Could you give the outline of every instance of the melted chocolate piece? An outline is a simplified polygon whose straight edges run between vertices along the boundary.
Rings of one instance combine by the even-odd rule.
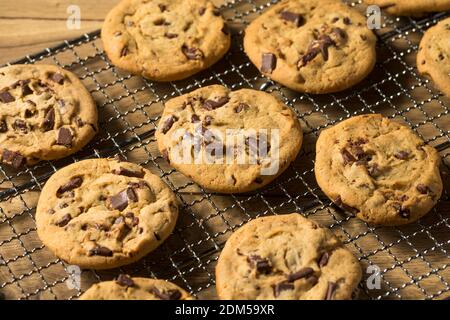
[[[9,163],[10,164],[16,169],[20,168],[21,166],[25,164],[25,158],[18,152],[11,151],[6,149],[4,149],[2,154],[3,162]]]

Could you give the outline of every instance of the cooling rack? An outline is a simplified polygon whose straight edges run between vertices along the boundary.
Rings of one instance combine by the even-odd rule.
[[[415,67],[415,58],[421,36],[425,30],[450,14],[446,12],[420,18],[400,18],[383,15],[381,28],[375,31],[379,39],[377,49],[378,61],[374,72],[358,86],[344,92],[319,96],[295,93],[262,76],[246,57],[242,47],[243,30],[249,22],[278,0],[228,0],[216,2],[232,32],[233,47],[223,60],[210,69],[183,81],[168,83],[155,83],[124,72],[114,67],[104,54],[98,30],[11,63],[48,63],[61,66],[77,74],[92,94],[98,106],[101,130],[97,137],[79,153],[58,161],[44,162],[17,171],[0,164],[0,298],[11,299],[77,299],[92,283],[115,278],[119,273],[167,279],[183,287],[199,298],[215,298],[214,268],[225,241],[235,229],[258,216],[298,212],[330,228],[359,258],[364,271],[364,278],[359,287],[358,299],[441,299],[450,295],[450,222],[449,181],[450,129],[449,100],[434,88],[432,82],[420,76]],[[57,170],[73,162],[93,157],[110,157],[120,155],[149,169],[160,176],[176,193],[182,207],[180,217],[173,235],[157,250],[138,262],[120,269],[105,271],[81,270],[80,283],[76,282],[77,269],[56,258],[40,241],[37,236],[34,218],[39,193],[48,178]],[[287,171],[267,187],[252,193],[229,195],[208,192],[169,166],[157,149],[154,134],[165,100],[211,84],[221,84],[233,89],[245,87],[263,90],[280,98],[295,111],[304,129],[305,137],[301,153]],[[437,148],[442,158],[442,174],[445,186],[443,196],[434,210],[417,222],[397,228],[374,227],[341,211],[326,198],[317,185],[313,171],[316,140],[321,130],[347,118],[361,113],[380,113],[405,123],[427,142]],[[365,6],[359,1],[347,3],[365,13]]]

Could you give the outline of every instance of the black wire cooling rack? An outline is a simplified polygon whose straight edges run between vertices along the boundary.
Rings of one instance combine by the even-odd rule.
[[[450,14],[446,12],[418,19],[383,16],[381,29],[376,30],[378,37],[378,61],[374,72],[361,84],[344,92],[319,96],[295,93],[263,77],[247,58],[242,48],[243,30],[248,23],[277,0],[226,0],[219,7],[233,34],[233,45],[226,57],[212,68],[186,80],[170,83],[154,83],[118,70],[105,58],[98,30],[12,63],[48,63],[58,65],[74,72],[80,77],[97,102],[100,119],[100,133],[87,147],[73,156],[59,161],[45,162],[17,171],[0,164],[0,296],[7,299],[75,299],[94,282],[113,279],[119,273],[167,279],[178,284],[200,298],[215,298],[214,269],[218,256],[226,240],[234,230],[255,217],[297,211],[328,227],[340,237],[359,258],[365,274],[359,290],[359,298],[368,299],[442,299],[450,294],[450,211],[448,174],[450,149],[450,129],[449,100],[433,87],[433,83],[417,74],[415,58],[421,36],[425,30]],[[176,231],[161,247],[137,263],[115,270],[104,271],[82,270],[80,283],[76,282],[77,269],[56,258],[37,238],[34,216],[39,193],[49,176],[62,167],[85,158],[114,156],[118,154],[146,167],[163,178],[178,196],[182,208]],[[208,192],[170,167],[157,150],[154,131],[166,100],[200,87],[217,83],[234,89],[248,87],[272,93],[294,109],[305,131],[304,145],[297,159],[284,174],[264,189],[247,194],[225,195]],[[445,186],[442,198],[434,210],[416,223],[396,228],[373,227],[341,211],[328,200],[317,186],[313,170],[315,142],[321,130],[354,115],[362,113],[380,113],[405,123],[427,142],[438,149],[443,159],[442,173]],[[364,13],[365,6],[358,1],[348,3]],[[372,275],[379,271],[378,279]]]

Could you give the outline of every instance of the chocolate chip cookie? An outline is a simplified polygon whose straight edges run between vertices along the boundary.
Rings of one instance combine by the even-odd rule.
[[[415,1],[407,0],[363,0],[368,4],[373,4],[378,6],[382,9],[386,11],[391,14],[405,16],[420,16],[432,12],[436,12],[441,11],[450,10],[450,0],[413,0]]]
[[[393,226],[406,224],[418,219],[431,210],[441,196],[443,187],[439,170],[440,158],[438,152],[432,147],[426,144],[407,127],[376,114],[353,117],[338,124],[331,128],[322,131],[317,142],[316,151],[315,173],[318,184],[326,195],[338,206],[350,213],[356,214],[358,218],[373,224]]]
[[[155,81],[170,81],[183,79],[208,68],[222,58],[228,50],[231,42],[229,33],[219,11],[208,0],[122,0],[108,15],[104,23],[101,34],[105,51],[110,59],[116,66]]]
[[[264,92],[247,89],[231,91],[221,85],[211,85],[170,100],[166,104],[156,135],[160,152],[166,157],[172,166],[202,186],[211,190],[227,193],[245,192],[259,188],[269,183],[284,171],[295,158],[299,151],[302,143],[302,132],[299,122],[291,110],[273,96]]]
[[[97,111],[95,103],[87,90],[82,83],[73,73],[52,65],[14,65],[0,68],[0,158],[2,162],[11,165],[16,169],[25,164],[31,165],[43,160],[52,160],[62,158],[79,150],[93,138],[97,131]]]
[[[427,30],[422,38],[417,56],[417,66],[420,73],[424,75],[430,76],[438,88],[450,98],[450,18],[441,21],[435,26]]]
[[[376,59],[375,45],[376,37],[366,26],[366,20],[361,14],[338,1],[330,0],[285,0],[272,7],[251,23],[245,31],[244,46],[245,51],[252,62],[264,75],[296,91],[320,94],[344,90],[358,83],[370,73],[374,66]]]
[[[89,159],[72,164],[56,172],[48,181],[42,190],[36,211],[37,232],[41,240],[55,255],[71,264],[78,265],[83,268],[105,269],[112,268],[131,263],[141,258],[159,246],[171,233],[177,220],[178,210],[175,195],[161,179],[136,164],[108,159]]]
[[[80,300],[193,300],[192,296],[184,290],[172,283],[164,280],[136,277],[137,278],[132,278],[127,275],[121,274],[115,281],[106,281],[95,284],[88,289],[80,298]]]
[[[263,217],[251,221],[232,234],[220,255],[216,269],[216,284],[218,296],[222,299],[250,299],[315,300],[350,299],[362,276],[361,268],[358,261],[328,229],[321,227],[311,220],[306,219],[297,213],[283,215]]]

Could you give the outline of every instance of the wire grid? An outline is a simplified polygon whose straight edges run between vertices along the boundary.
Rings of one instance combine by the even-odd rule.
[[[450,148],[450,129],[449,100],[433,87],[431,82],[418,75],[415,66],[415,56],[423,31],[450,14],[446,12],[420,19],[383,17],[382,29],[378,30],[378,61],[374,72],[362,84],[344,92],[320,96],[295,93],[263,77],[249,61],[242,49],[243,30],[248,23],[277,0],[228,0],[217,3],[233,34],[233,47],[224,59],[212,68],[184,81],[169,83],[154,83],[116,69],[104,55],[98,30],[13,63],[48,63],[58,65],[76,73],[90,91],[98,105],[101,133],[79,153],[62,160],[42,163],[18,171],[0,164],[0,295],[7,299],[73,299],[79,297],[92,283],[113,279],[119,273],[167,279],[185,288],[199,298],[216,298],[214,287],[214,266],[226,240],[234,230],[255,217],[297,211],[330,228],[359,258],[364,271],[364,278],[359,287],[359,299],[424,299],[443,298],[450,294],[450,216],[448,175]],[[176,193],[182,207],[175,232],[161,247],[137,263],[114,270],[105,271],[83,270],[81,274],[81,289],[73,281],[74,268],[57,258],[38,240],[34,219],[35,209],[40,190],[48,177],[61,167],[85,158],[113,156],[117,154],[142,165],[162,177]],[[208,192],[170,167],[157,150],[154,134],[165,101],[200,87],[217,83],[235,89],[246,87],[267,91],[279,97],[296,112],[305,133],[303,149],[296,160],[284,174],[264,189],[246,194],[226,195]],[[443,159],[442,173],[445,186],[442,198],[434,210],[417,222],[403,227],[389,228],[371,226],[341,211],[321,192],[314,178],[315,141],[321,130],[354,115],[362,113],[380,113],[406,123],[427,142],[438,149]],[[358,1],[348,3],[364,13],[365,6]],[[379,270],[379,287],[369,276]],[[367,286],[367,279],[376,286]]]

